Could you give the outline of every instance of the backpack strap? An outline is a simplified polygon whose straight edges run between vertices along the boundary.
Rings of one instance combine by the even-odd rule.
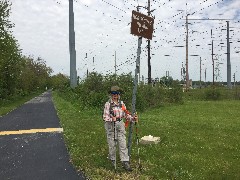
[[[114,104],[115,103],[111,101],[111,98],[108,102],[110,103],[109,112],[110,116],[111,115],[115,114],[113,112],[113,107],[117,106]],[[118,107],[122,109],[122,105],[124,104],[123,101],[119,101],[118,104],[117,108]]]
[[[110,98],[109,103],[110,103],[109,112],[110,115],[113,115],[113,102],[112,104],[111,100]]]

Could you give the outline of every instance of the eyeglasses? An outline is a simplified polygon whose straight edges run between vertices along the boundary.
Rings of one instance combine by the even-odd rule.
[[[113,95],[120,94],[120,92],[116,91],[111,91],[112,96]]]

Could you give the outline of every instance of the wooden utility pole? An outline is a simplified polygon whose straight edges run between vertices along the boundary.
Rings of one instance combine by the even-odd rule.
[[[214,84],[214,73],[215,75],[214,70],[214,65],[213,52],[213,39],[212,42],[212,59],[213,73],[213,86]]]
[[[151,75],[151,61],[150,46],[150,41],[148,38],[148,84],[151,84],[152,82],[152,81],[151,78],[152,80]],[[150,16],[150,0],[148,0],[148,16]]]
[[[204,19],[188,19],[188,14],[186,17],[186,27],[187,31],[186,44],[186,84],[187,86],[188,84],[189,79],[188,72],[188,20],[192,20],[197,21],[201,20],[202,21],[214,21],[231,20],[229,19],[208,19],[210,18]],[[227,21],[227,52],[227,60],[228,58],[227,64],[227,68],[228,70],[227,75],[228,83],[228,87],[231,88],[231,73],[230,56],[230,51],[229,34],[229,21]],[[214,67],[213,50],[213,39],[212,41],[212,54],[213,70],[213,85],[214,83]],[[206,68],[205,70],[205,82],[206,80]],[[212,35],[212,29],[211,31],[211,37]],[[187,88],[189,86],[185,87]]]
[[[235,72],[233,75],[234,85],[235,88]]]
[[[206,67],[205,69],[205,73],[204,71],[205,77],[205,87],[206,85],[206,74],[207,76]]]
[[[115,53],[115,67],[114,65],[115,69],[115,76],[116,74],[116,50]]]
[[[201,71],[202,73],[201,68],[201,61],[202,61],[200,56],[200,90],[202,86],[201,83]]]

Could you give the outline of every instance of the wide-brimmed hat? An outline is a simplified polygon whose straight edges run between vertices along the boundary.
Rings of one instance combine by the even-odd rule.
[[[122,93],[123,93],[123,91],[120,87],[116,86],[112,86],[110,90],[107,92],[111,93],[112,91],[116,91]]]

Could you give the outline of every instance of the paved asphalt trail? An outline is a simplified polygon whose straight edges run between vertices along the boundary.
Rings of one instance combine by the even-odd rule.
[[[32,132],[28,133],[4,135],[0,135],[0,178],[2,180],[8,179],[19,180],[73,180],[86,179],[81,173],[77,172],[69,161],[69,156],[63,140],[63,134],[59,130],[54,132],[40,132],[36,133]],[[58,117],[52,101],[51,92],[49,91],[29,101],[20,107],[14,110],[5,116],[0,117],[0,134],[4,131],[19,132],[18,130],[40,129],[53,128],[60,128],[59,119]]]

